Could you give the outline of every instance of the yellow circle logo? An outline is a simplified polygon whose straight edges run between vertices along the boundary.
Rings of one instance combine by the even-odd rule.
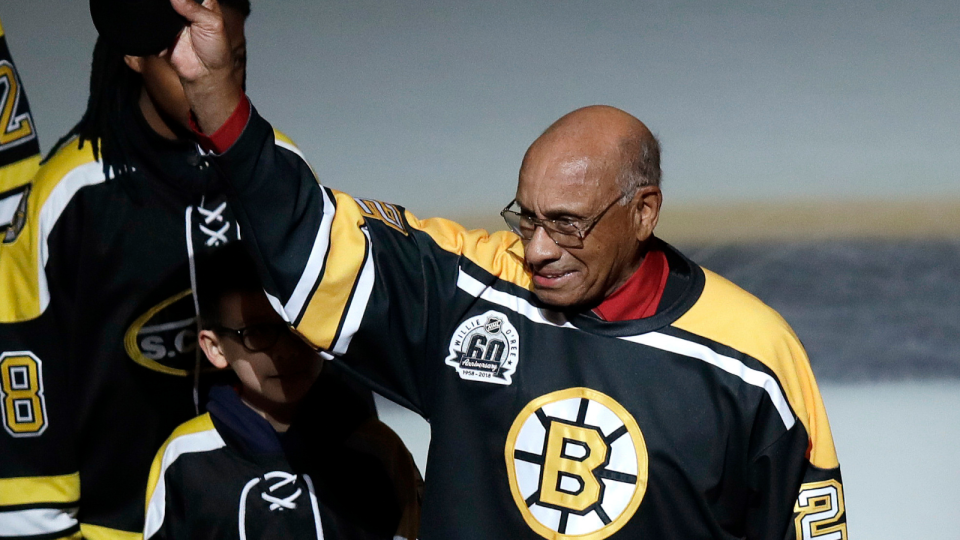
[[[549,539],[604,539],[621,529],[634,515],[645,493],[648,475],[648,457],[645,443],[637,423],[627,410],[607,395],[587,388],[570,388],[545,395],[533,400],[519,413],[508,434],[505,451],[510,486],[513,497],[527,524],[540,535]]]

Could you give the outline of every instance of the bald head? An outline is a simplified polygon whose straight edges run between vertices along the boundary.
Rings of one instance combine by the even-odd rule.
[[[529,148],[522,163],[515,202],[519,209],[515,215],[526,216],[527,229],[516,229],[523,235],[526,263],[532,275],[534,292],[545,304],[567,308],[595,306],[623,283],[639,267],[657,222],[662,198],[660,191],[659,144],[642,122],[622,110],[606,106],[590,106],[571,112],[552,124]]]
[[[637,118],[622,110],[610,106],[594,105],[575,110],[563,116],[546,129],[527,151],[521,170],[533,161],[546,155],[571,161],[583,162],[588,161],[595,166],[601,166],[617,173],[607,178],[615,178],[622,193],[624,204],[631,199],[641,187],[648,185],[659,186],[661,177],[659,143],[649,129]]]

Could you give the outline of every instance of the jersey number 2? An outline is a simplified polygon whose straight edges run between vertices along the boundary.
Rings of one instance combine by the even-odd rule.
[[[12,64],[6,60],[0,60],[0,150],[31,140],[35,137],[32,121],[29,112],[17,116],[16,112],[19,105],[21,89]]]
[[[47,426],[47,416],[43,392],[42,363],[33,353],[26,351],[19,352],[7,352],[0,355],[0,397],[2,397],[2,408],[4,427],[8,433],[14,437],[31,437],[41,435]]]
[[[803,484],[795,508],[796,518],[795,522],[798,540],[847,540],[847,535],[846,523],[840,521],[844,514],[844,503],[842,485],[834,479],[825,481]]]

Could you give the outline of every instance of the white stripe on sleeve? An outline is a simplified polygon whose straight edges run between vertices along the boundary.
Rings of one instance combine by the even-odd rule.
[[[160,529],[164,521],[166,493],[165,476],[167,470],[180,456],[189,453],[210,451],[226,446],[223,440],[215,428],[178,437],[168,444],[162,457],[160,474],[157,484],[147,507],[144,529],[144,538],[148,539]]]
[[[796,419],[790,406],[779,385],[774,378],[767,374],[748,367],[741,361],[715,352],[706,346],[676,337],[656,332],[650,332],[635,336],[625,336],[617,338],[624,340],[656,348],[703,361],[738,377],[746,383],[763,389],[769,396],[788,430],[794,426]],[[511,294],[488,287],[465,272],[461,268],[458,279],[458,287],[471,295],[501,306],[517,313],[536,323],[565,328],[576,329],[561,314],[533,306],[529,301]]]
[[[14,537],[52,534],[64,532],[77,525],[77,517],[78,507],[70,508],[40,508],[0,512],[0,537]]]
[[[372,244],[368,230],[364,226],[362,230],[367,239],[367,253],[365,262],[357,281],[353,296],[348,307],[337,342],[334,344],[332,352],[336,354],[344,354],[349,346],[352,339],[358,330],[370,298],[375,280],[376,275],[372,252]]]
[[[50,298],[45,269],[46,263],[49,257],[48,238],[60,216],[76,193],[84,187],[104,182],[106,178],[103,172],[103,166],[98,160],[78,166],[65,175],[53,189],[40,210],[38,232],[39,236],[38,253],[39,260],[38,273],[40,311],[44,312],[49,303]]]
[[[335,212],[335,207],[326,189],[321,189],[323,200],[323,216],[305,267],[296,286],[284,307],[287,321],[296,321],[303,309],[314,286],[320,278],[324,265],[329,245],[331,230]]]

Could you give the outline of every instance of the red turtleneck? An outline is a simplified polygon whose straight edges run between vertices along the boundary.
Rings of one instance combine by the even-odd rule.
[[[592,311],[605,321],[622,321],[646,318],[654,315],[662,297],[669,273],[669,268],[665,254],[660,249],[652,248],[646,255],[641,265],[627,281]]]

